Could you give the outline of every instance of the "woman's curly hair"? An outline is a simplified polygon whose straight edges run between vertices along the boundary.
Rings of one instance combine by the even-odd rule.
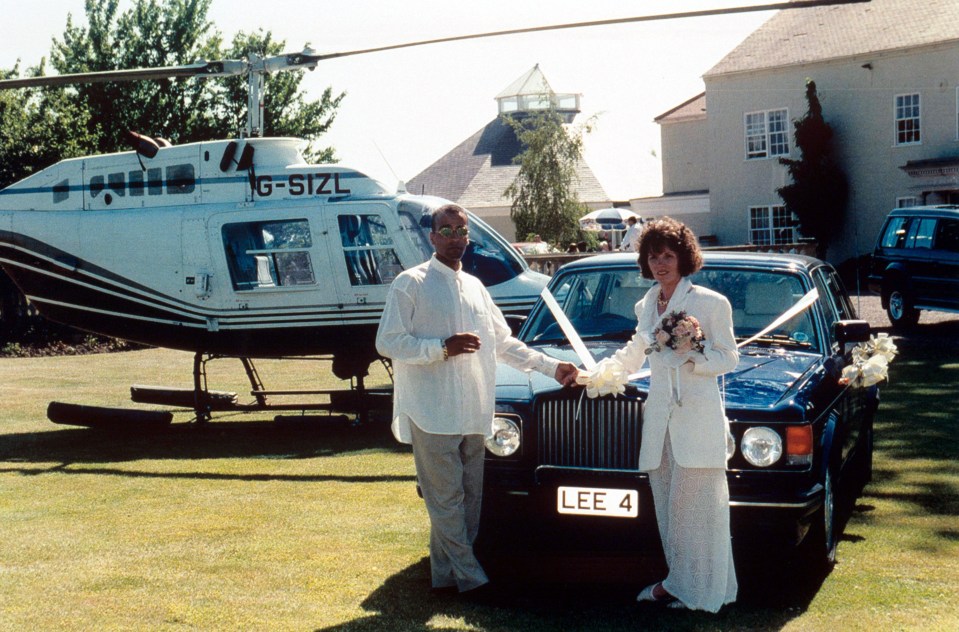
[[[668,217],[663,217],[645,224],[641,235],[638,259],[642,276],[648,279],[654,278],[653,272],[649,266],[648,261],[650,254],[663,252],[667,248],[677,253],[679,261],[679,274],[684,277],[691,275],[700,269],[704,263],[696,235],[683,223]]]

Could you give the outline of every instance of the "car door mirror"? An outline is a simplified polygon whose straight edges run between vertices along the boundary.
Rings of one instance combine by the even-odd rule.
[[[853,343],[864,342],[868,340],[871,332],[871,328],[868,322],[864,320],[841,320],[834,323],[834,337],[840,346],[844,351],[846,343]]]

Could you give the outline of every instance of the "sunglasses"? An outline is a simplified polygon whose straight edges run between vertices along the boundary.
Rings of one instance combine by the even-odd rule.
[[[436,232],[445,238],[451,238],[455,236],[459,238],[466,238],[469,234],[469,229],[465,226],[456,227],[455,229],[448,226],[438,228]]]

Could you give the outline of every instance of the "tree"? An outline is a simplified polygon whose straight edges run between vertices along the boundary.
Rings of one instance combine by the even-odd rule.
[[[546,241],[556,244],[582,241],[584,237],[577,220],[589,209],[577,199],[574,187],[577,176],[577,165],[582,159],[583,135],[589,132],[592,119],[570,131],[564,126],[562,116],[552,109],[517,118],[504,116],[505,122],[511,126],[524,149],[513,161],[520,165],[519,173],[503,194],[513,199],[510,214],[515,226],[517,235],[540,234]]]
[[[785,203],[785,208],[797,218],[800,232],[804,235],[815,239],[817,256],[824,259],[829,244],[836,232],[846,211],[848,188],[847,180],[834,155],[833,142],[834,133],[830,125],[824,120],[815,82],[807,78],[806,85],[807,114],[794,122],[794,131],[795,144],[800,152],[800,160],[780,158],[779,162],[787,167],[792,183],[776,190]]]
[[[12,162],[12,171],[0,173],[2,187],[62,158],[127,150],[124,135],[128,129],[180,143],[235,137],[245,127],[247,104],[246,78],[242,77],[220,78],[186,78],[122,82],[79,84],[64,88],[22,89],[14,100],[0,96],[6,115],[2,120],[23,121],[24,130],[4,137],[14,145],[3,150],[17,157],[41,147],[43,156],[23,162]],[[211,0],[136,0],[127,12],[118,13],[119,0],[85,0],[86,27],[68,16],[63,38],[53,42],[49,64],[60,74],[185,65],[201,60],[242,59],[253,53],[263,57],[281,54],[286,48],[285,42],[273,40],[271,33],[237,34],[228,48],[207,17]],[[334,148],[317,146],[318,138],[327,131],[345,94],[334,95],[329,87],[318,100],[308,100],[300,89],[303,73],[293,71],[267,76],[264,106],[266,117],[265,135],[304,137],[309,143],[306,155],[308,161],[335,162]],[[27,72],[29,76],[45,74],[45,62]],[[6,76],[18,75],[16,68]]]

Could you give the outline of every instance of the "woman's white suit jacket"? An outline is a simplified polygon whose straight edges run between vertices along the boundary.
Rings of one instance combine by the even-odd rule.
[[[704,352],[695,351],[680,355],[669,349],[646,355],[646,350],[652,341],[652,331],[663,319],[656,311],[660,286],[655,284],[635,306],[638,323],[636,333],[627,345],[612,357],[632,373],[638,371],[648,357],[651,371],[649,395],[644,407],[642,437],[639,462],[639,471],[650,471],[659,467],[668,428],[673,457],[680,466],[688,468],[725,468],[728,424],[724,412],[717,377],[734,369],[737,365],[739,356],[734,337],[731,306],[724,296],[712,290],[692,284],[684,277],[677,286],[664,313],[684,311],[698,320],[705,336]]]

